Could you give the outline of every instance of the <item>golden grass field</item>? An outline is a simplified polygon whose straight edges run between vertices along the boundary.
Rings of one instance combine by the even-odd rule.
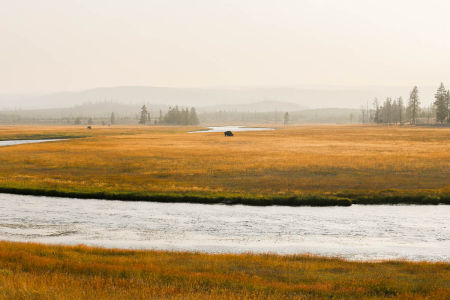
[[[180,252],[113,250],[80,246],[73,247],[4,242],[0,242],[0,299],[255,299],[279,299],[283,298],[304,299],[450,299],[450,265],[446,263],[418,263],[398,261],[374,262],[357,262],[303,255],[291,255],[287,256],[242,254],[238,255],[226,254],[207,254]]]
[[[253,197],[307,195],[339,195],[366,197],[373,195],[396,197],[411,195],[446,198],[450,193],[450,128],[354,126],[301,126],[281,128],[275,131],[237,133],[233,138],[226,138],[220,133],[189,134],[185,132],[196,128],[178,127],[100,127],[89,130],[82,127],[48,127],[0,126],[0,140],[40,138],[73,137],[66,141],[0,147],[0,190],[35,191],[39,194],[48,191],[58,191],[74,196],[92,193],[104,193],[108,195],[191,195],[211,197]],[[81,246],[70,247],[4,242],[0,242],[0,299],[200,299],[204,298],[231,299],[277,299],[284,298],[307,299],[450,299],[450,267],[448,263],[415,263],[402,261],[370,262],[352,262],[338,259],[299,255],[218,255],[179,252],[111,250]]]
[[[363,195],[372,193],[446,195],[450,195],[450,128],[366,126],[355,125],[351,126],[291,126],[273,131],[249,132],[238,132],[234,137],[226,138],[220,133],[185,133],[195,128],[179,127],[100,127],[89,130],[83,127],[44,127],[8,126],[0,127],[0,139],[72,136],[83,136],[87,137],[57,142],[0,147],[0,187],[52,190],[79,193],[97,192],[154,194],[174,193],[190,195],[218,195],[255,197],[310,194],[335,195],[342,193]]]

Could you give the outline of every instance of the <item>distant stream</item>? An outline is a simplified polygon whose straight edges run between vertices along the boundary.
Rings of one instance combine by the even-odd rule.
[[[38,140],[10,140],[0,141],[0,147],[5,146],[10,146],[23,144],[42,143],[47,142],[51,142],[64,140],[66,139],[42,139]]]
[[[209,126],[207,130],[204,130],[192,131],[188,133],[195,133],[214,132],[221,132],[230,131],[234,132],[253,131],[263,131],[274,130],[274,128],[256,127],[235,126],[231,126],[222,126],[210,127]]]

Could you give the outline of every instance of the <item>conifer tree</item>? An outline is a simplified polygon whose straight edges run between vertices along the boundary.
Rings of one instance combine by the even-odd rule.
[[[402,97],[399,97],[397,102],[398,106],[398,120],[400,125],[402,124],[403,118],[403,114],[404,106]]]
[[[385,117],[384,119],[386,123],[390,124],[392,121],[392,99],[388,97],[385,102],[385,106],[384,104],[385,110]]]
[[[435,99],[434,103],[436,110],[436,121],[442,124],[445,122],[448,117],[448,95],[447,91],[446,91],[443,83],[441,83],[441,84],[437,91],[435,95]]]
[[[410,113],[410,118],[411,116],[410,122],[413,126],[414,125],[416,124],[416,120],[419,112],[419,108],[420,102],[419,103],[418,89],[416,85],[411,92],[408,105],[408,109]]]
[[[289,121],[289,115],[287,111],[284,115],[284,124],[285,126],[288,125]]]
[[[447,107],[447,123],[450,124],[450,90],[448,90],[447,93],[446,97]]]
[[[189,114],[189,124],[192,125],[197,125],[199,124],[199,120],[195,109],[194,107],[191,107]]]
[[[374,111],[375,111],[373,120],[375,124],[376,123],[380,123],[380,110],[379,103],[377,98],[375,98],[373,102]]]
[[[181,119],[179,120],[179,124],[182,125],[188,125],[189,123],[189,113],[188,108],[183,108],[185,109],[182,109]]]
[[[139,119],[139,124],[143,124],[142,125],[146,124],[149,119],[149,114],[145,105],[143,105],[141,109],[140,120]]]

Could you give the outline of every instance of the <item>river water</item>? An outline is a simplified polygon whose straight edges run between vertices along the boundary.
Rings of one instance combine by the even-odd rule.
[[[3,146],[10,146],[23,144],[40,143],[58,141],[63,140],[65,139],[43,139],[41,140],[10,140],[0,141],[0,147]]]
[[[207,127],[210,129],[188,132],[191,133],[195,133],[214,132],[221,132],[230,131],[234,132],[251,131],[261,131],[274,130],[274,128],[253,127],[238,126],[220,126],[216,127]]]
[[[174,203],[130,202],[42,197],[0,194],[0,240],[28,241],[57,244],[82,244],[116,248],[202,251],[212,253],[267,252],[284,254],[307,253],[342,257],[355,260],[397,259],[404,258],[411,260],[450,261],[450,206],[441,205],[437,206],[376,205],[370,206],[354,205],[350,207],[285,207],[279,206],[265,207],[213,205]]]

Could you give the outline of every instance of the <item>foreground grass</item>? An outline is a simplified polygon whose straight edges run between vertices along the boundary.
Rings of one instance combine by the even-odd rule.
[[[222,133],[187,134],[194,128],[177,127],[104,127],[91,130],[78,127],[10,127],[0,127],[0,139],[34,138],[74,136],[79,138],[59,142],[0,147],[0,192],[20,193],[41,195],[132,200],[169,201],[185,201],[203,203],[236,203],[256,205],[280,204],[285,205],[335,205],[397,203],[435,204],[442,203],[450,204],[450,128],[430,128],[359,126],[305,126],[282,128],[276,131],[254,132],[239,132],[234,138],[224,138]]]
[[[338,259],[301,255],[281,256],[277,255],[229,254],[217,255],[181,252],[141,251],[113,250],[80,246],[72,247],[6,242],[0,242],[0,299],[141,299],[158,298],[193,299],[212,298],[245,299],[257,298],[266,299],[294,298],[299,299],[307,298],[364,299],[386,298],[405,299],[448,299],[450,295],[450,265],[446,263],[418,263],[399,261],[373,262],[352,262]]]

